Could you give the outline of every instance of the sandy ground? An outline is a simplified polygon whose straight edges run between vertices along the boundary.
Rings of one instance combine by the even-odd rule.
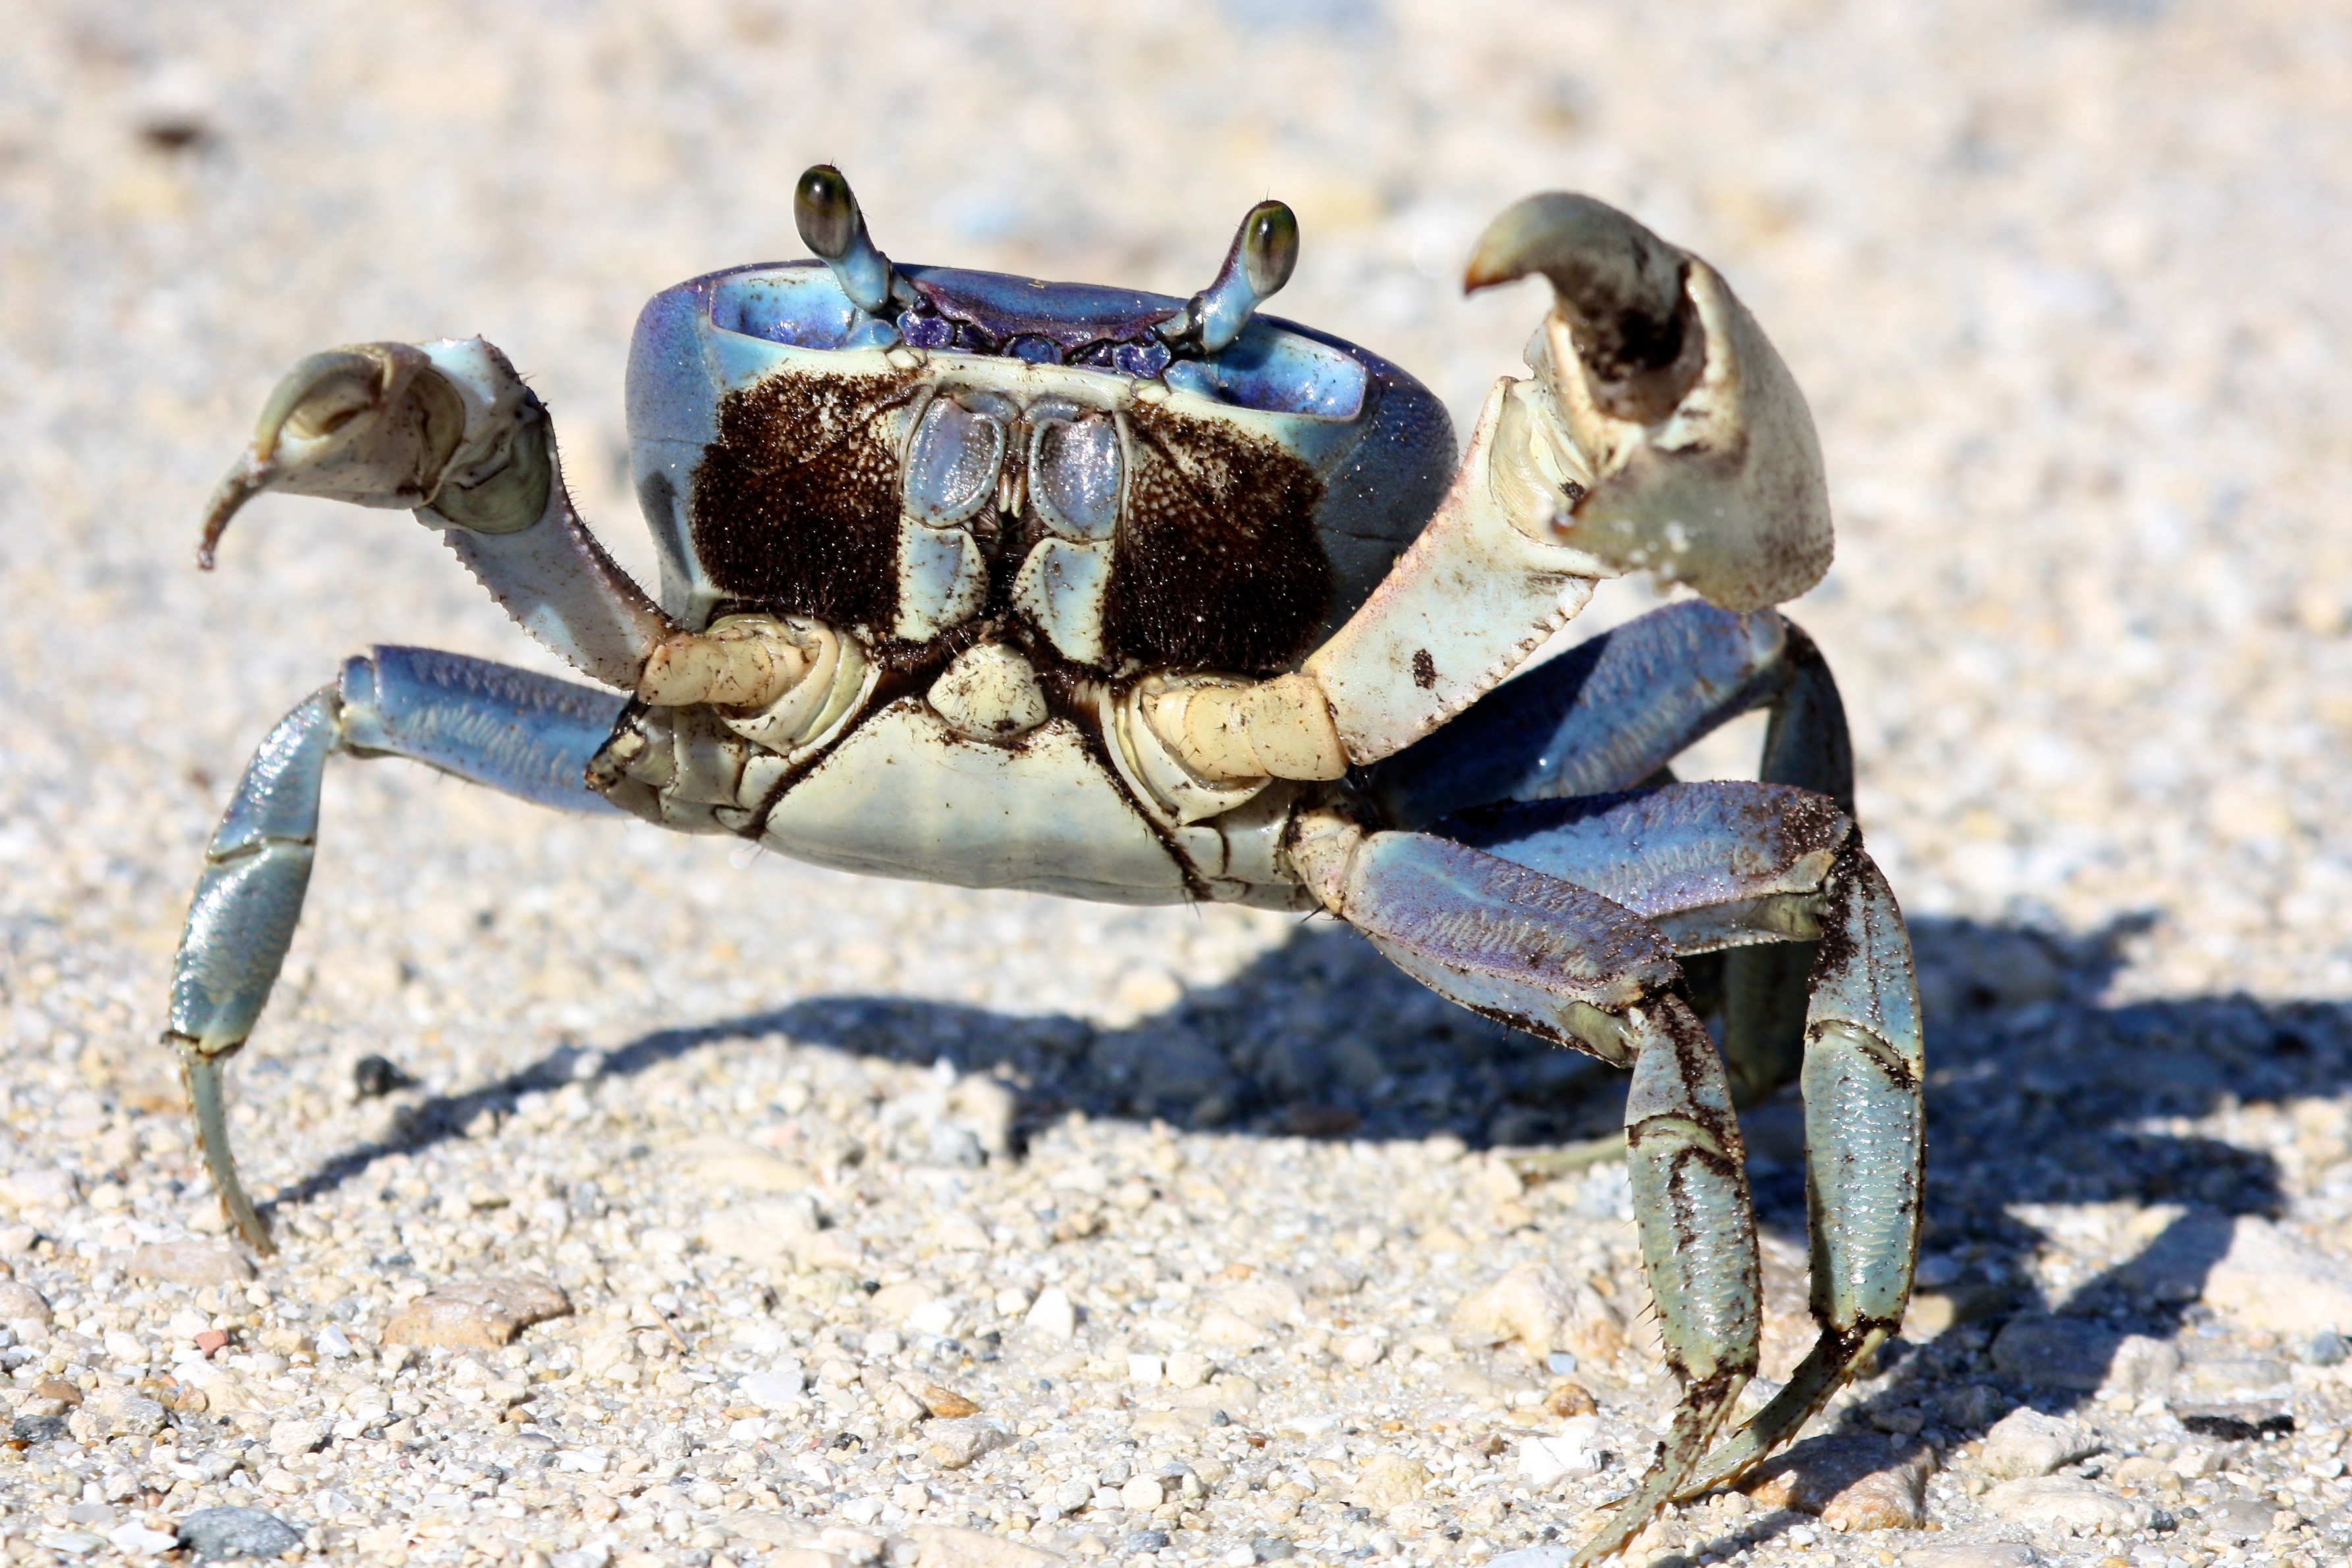
[[[1748,1],[1701,7],[1295,4],[158,6],[0,4],[0,1244],[16,1276],[0,1511],[10,1563],[140,1557],[206,1506],[264,1507],[337,1561],[835,1564],[1148,1554],[1164,1563],[1466,1561],[1573,1540],[1639,1464],[1668,1393],[1645,1337],[1619,1163],[1564,1171],[1540,1152],[1609,1125],[1612,1088],[1421,995],[1342,932],[1230,910],[1138,911],[848,879],[693,840],[558,818],[398,765],[334,773],[310,907],[277,1005],[238,1072],[244,1154],[289,1245],[249,1280],[219,1256],[156,1034],[168,962],[205,833],[266,726],[369,642],[425,643],[553,669],[406,518],[270,499],[241,518],[212,577],[189,566],[198,506],[278,373],[328,343],[479,332],[504,346],[552,406],[580,500],[632,564],[648,561],[625,489],[620,380],[634,311],[658,287],[723,264],[792,254],[791,181],[820,157],[850,172],[882,244],[902,257],[1192,291],[1251,201],[1290,201],[1307,247],[1282,309],[1414,367],[1465,416],[1538,319],[1531,288],[1463,300],[1454,279],[1486,217],[1533,188],[1591,190],[1717,262],[1768,326],[1814,404],[1839,518],[1838,565],[1794,612],[1836,664],[1854,722],[1868,836],[1916,922],[1933,1021],[1935,1155],[1927,1311],[1822,1431],[1871,1446],[1916,1531],[1803,1497],[1717,1500],[1643,1538],[1649,1559],[1874,1564],[2343,1560],[2341,1328],[2352,1331],[2352,747],[2346,294],[2352,27],[2329,7],[2112,0],[1942,7]],[[495,1351],[387,1349],[396,1313],[452,1279],[552,1279],[572,1310]],[[1802,1226],[1785,1106],[1755,1131],[1759,1197],[1781,1237]],[[1517,1268],[1543,1321],[1500,1343],[1456,1309]],[[2078,1430],[2047,1480],[1990,1426],[2029,1405]],[[1785,1253],[1775,1331],[1801,1347],[1801,1252]],[[352,1064],[374,1053],[421,1081],[356,1102]],[[1737,772],[1749,732],[1707,749],[1699,771]]]

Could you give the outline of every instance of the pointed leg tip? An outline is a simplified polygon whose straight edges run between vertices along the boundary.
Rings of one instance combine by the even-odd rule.
[[[179,1051],[196,1128],[198,1147],[230,1227],[261,1257],[274,1256],[278,1250],[268,1226],[241,1183],[229,1145],[224,1079],[225,1058],[236,1049],[206,1052],[196,1038],[169,1031],[163,1038]]]

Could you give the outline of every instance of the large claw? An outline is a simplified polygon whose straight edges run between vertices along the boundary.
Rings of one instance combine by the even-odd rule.
[[[1368,766],[1422,739],[1499,685],[1586,604],[1597,580],[1640,570],[1687,584],[1717,606],[1745,614],[1804,594],[1827,570],[1833,544],[1820,451],[1802,395],[1759,328],[1708,263],[1666,244],[1628,216],[1585,196],[1536,195],[1504,212],[1478,244],[1465,279],[1474,289],[1540,272],[1553,282],[1554,303],[1528,353],[1534,379],[1501,378],[1489,394],[1451,488],[1418,536],[1364,604],[1301,668],[1327,704],[1347,763]],[[1248,759],[1235,755],[1194,771],[1228,775]]]
[[[1539,384],[1515,386],[1502,411],[1493,467],[1497,499],[1560,543],[1575,545],[1606,571],[1650,570],[1732,610],[1748,611],[1796,597],[1817,583],[1831,563],[1832,534],[1819,445],[1801,393],[1760,328],[1709,264],[1668,244],[1627,216],[1588,196],[1549,193],[1525,199],[1499,216],[1478,243],[1465,279],[1471,290],[1539,273],[1553,284],[1554,302],[1529,357]]]

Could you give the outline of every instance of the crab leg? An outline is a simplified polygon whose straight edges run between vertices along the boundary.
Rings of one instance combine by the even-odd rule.
[[[1615,1556],[1680,1490],[1758,1364],[1761,1306],[1757,1237],[1742,1141],[1720,1058],[1703,1025],[1679,998],[1670,995],[1625,1016],[1635,1062],[1625,1113],[1628,1160],[1635,1220],[1668,1365],[1685,1391],[1649,1472],[1578,1554],[1579,1565]]]
[[[1501,802],[1580,797],[1631,788],[1654,776],[1684,750],[1734,718],[1762,706],[1782,704],[1822,660],[1808,637],[1773,609],[1737,615],[1695,600],[1672,604],[1583,642],[1487,695],[1437,732],[1376,766],[1370,789],[1387,821],[1416,826],[1461,810]],[[1845,793],[1812,778],[1775,776],[1770,782],[1796,784],[1840,796]]]
[[[1690,1495],[1732,1482],[1797,1430],[1902,1321],[1916,1256],[1924,1179],[1924,1047],[1909,944],[1892,890],[1855,840],[1843,849],[1826,884],[1821,951],[1813,973],[1801,1081],[1806,1109],[1809,1226],[1811,1237],[1811,1310],[1822,1330],[1817,1343],[1781,1392],[1711,1459],[1681,1495]]]
[[[1431,834],[1365,831],[1327,812],[1304,817],[1291,859],[1326,907],[1364,932],[1390,959],[1439,993],[1485,1014],[1633,1069],[1625,1119],[1636,1221],[1670,1364],[1685,1394],[1651,1472],[1577,1558],[1582,1564],[1616,1553],[1681,1487],[1757,1365],[1760,1302],[1756,1235],[1739,1131],[1720,1059],[1704,1027],[1675,991],[1680,978],[1660,931],[1619,903],[1560,879]]]
[[[1507,803],[1440,820],[1430,833],[1595,892],[1651,922],[1680,955],[1817,938],[1822,934],[1823,887],[1853,840],[1852,818],[1826,797],[1787,786],[1734,782],[1670,784],[1622,794],[1570,800]]]
[[[229,1220],[258,1250],[273,1251],[265,1226],[236,1178],[226,1134],[223,1077],[226,1063],[243,1045],[268,996],[294,932],[312,867],[324,760],[341,745],[339,696],[330,687],[315,693],[280,721],[256,753],[210,842],[175,964],[166,1043],[176,1047],[197,1127],[199,1144]]]
[[[176,957],[165,1041],[179,1052],[205,1159],[230,1221],[257,1251],[273,1251],[268,1229],[238,1180],[226,1137],[223,1078],[226,1060],[242,1047],[266,1005],[299,921],[311,871],[325,761],[332,754],[405,756],[538,804],[592,813],[616,809],[586,788],[583,773],[624,705],[616,697],[507,667],[425,649],[383,647],[346,662],[340,682],[313,694],[278,723],[253,758],[211,840]]]
[[[1791,784],[1829,797],[1852,815],[1853,769],[1843,708],[1831,669],[1809,637],[1771,610],[1738,616],[1696,601],[1666,606],[1600,636],[1491,693],[1446,728],[1376,767],[1370,789],[1387,821],[1412,827],[1473,805],[1600,795],[1656,778],[1680,751],[1741,712],[1769,706],[1771,717],[1757,775],[1766,784]],[[1685,966],[1694,997],[1721,994],[1724,1052],[1738,1104],[1757,1103],[1796,1078],[1802,1058],[1806,999],[1814,954],[1809,942],[1744,949]]]
[[[1601,895],[1444,838],[1412,832],[1370,832],[1327,810],[1302,816],[1288,853],[1302,879],[1326,909],[1362,931],[1389,959],[1435,991],[1483,1015],[1625,1068],[1637,1055],[1620,1015],[1671,989],[1680,979],[1665,938],[1646,921]]]
[[[1732,958],[1817,951],[1802,1032],[1814,1311],[1821,1340],[1783,1391],[1676,1494],[1685,1496],[1729,1482],[1795,1432],[1899,1323],[1907,1297],[1917,1235],[1924,1151],[1923,1051],[1909,947],[1891,890],[1863,850],[1850,816],[1827,797],[1786,786],[1731,783],[1675,784],[1580,800],[1509,803],[1443,820],[1433,829],[1448,839],[1601,893],[1651,921],[1684,953],[1732,946]]]

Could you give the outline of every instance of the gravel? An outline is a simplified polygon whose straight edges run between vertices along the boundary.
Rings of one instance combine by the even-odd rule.
[[[2168,0],[1629,9],[1230,0],[1222,6],[998,5],[166,7],[32,0],[0,60],[0,1039],[12,1054],[0,1091],[0,1533],[9,1563],[145,1562],[217,1508],[261,1510],[331,1562],[843,1568],[885,1563],[1553,1563],[1643,1464],[1669,1408],[1609,1131],[1622,1085],[1428,997],[1342,931],[1234,909],[1138,910],[849,879],[696,840],[544,815],[410,767],[338,765],[310,906],[276,1005],[235,1076],[236,1138],[286,1249],[257,1267],[225,1243],[155,1033],[184,902],[225,794],[267,725],[370,641],[424,643],[551,668],[413,522],[273,498],[241,518],[211,578],[188,569],[199,503],[281,370],[328,343],[479,331],[508,349],[554,408],[574,492],[633,568],[650,570],[622,478],[621,364],[637,304],[678,278],[793,249],[788,190],[806,163],[840,162],[895,254],[1192,292],[1252,200],[1290,200],[1307,237],[1284,310],[1391,353],[1466,415],[1537,320],[1533,288],[1459,300],[1453,272],[1485,218],[1531,188],[1592,189],[1717,262],[1767,324],[1814,402],[1840,518],[1839,564],[1795,612],[1836,665],[1854,723],[1864,822],[1915,923],[1931,1029],[1933,1150],[1926,1265],[1910,1329],[1812,1428],[1850,1458],[1880,1443],[1928,1529],[1858,1529],[1735,1493],[1683,1508],[1637,1543],[1637,1561],[1865,1564],[2336,1563],[2352,1552],[2340,1300],[2352,1301],[2352,741],[2347,245],[2347,35],[2310,7]],[[1805,1347],[1801,1124],[1782,1101],[1749,1119],[1769,1255],[1766,1378],[1785,1379]],[[1979,1444],[2024,1407],[2084,1429],[2094,1446],[2042,1478],[1997,1480]],[[1688,772],[1736,773],[1759,739],[1751,721],[1694,755]],[[1580,627],[1654,603],[1614,585]]]

